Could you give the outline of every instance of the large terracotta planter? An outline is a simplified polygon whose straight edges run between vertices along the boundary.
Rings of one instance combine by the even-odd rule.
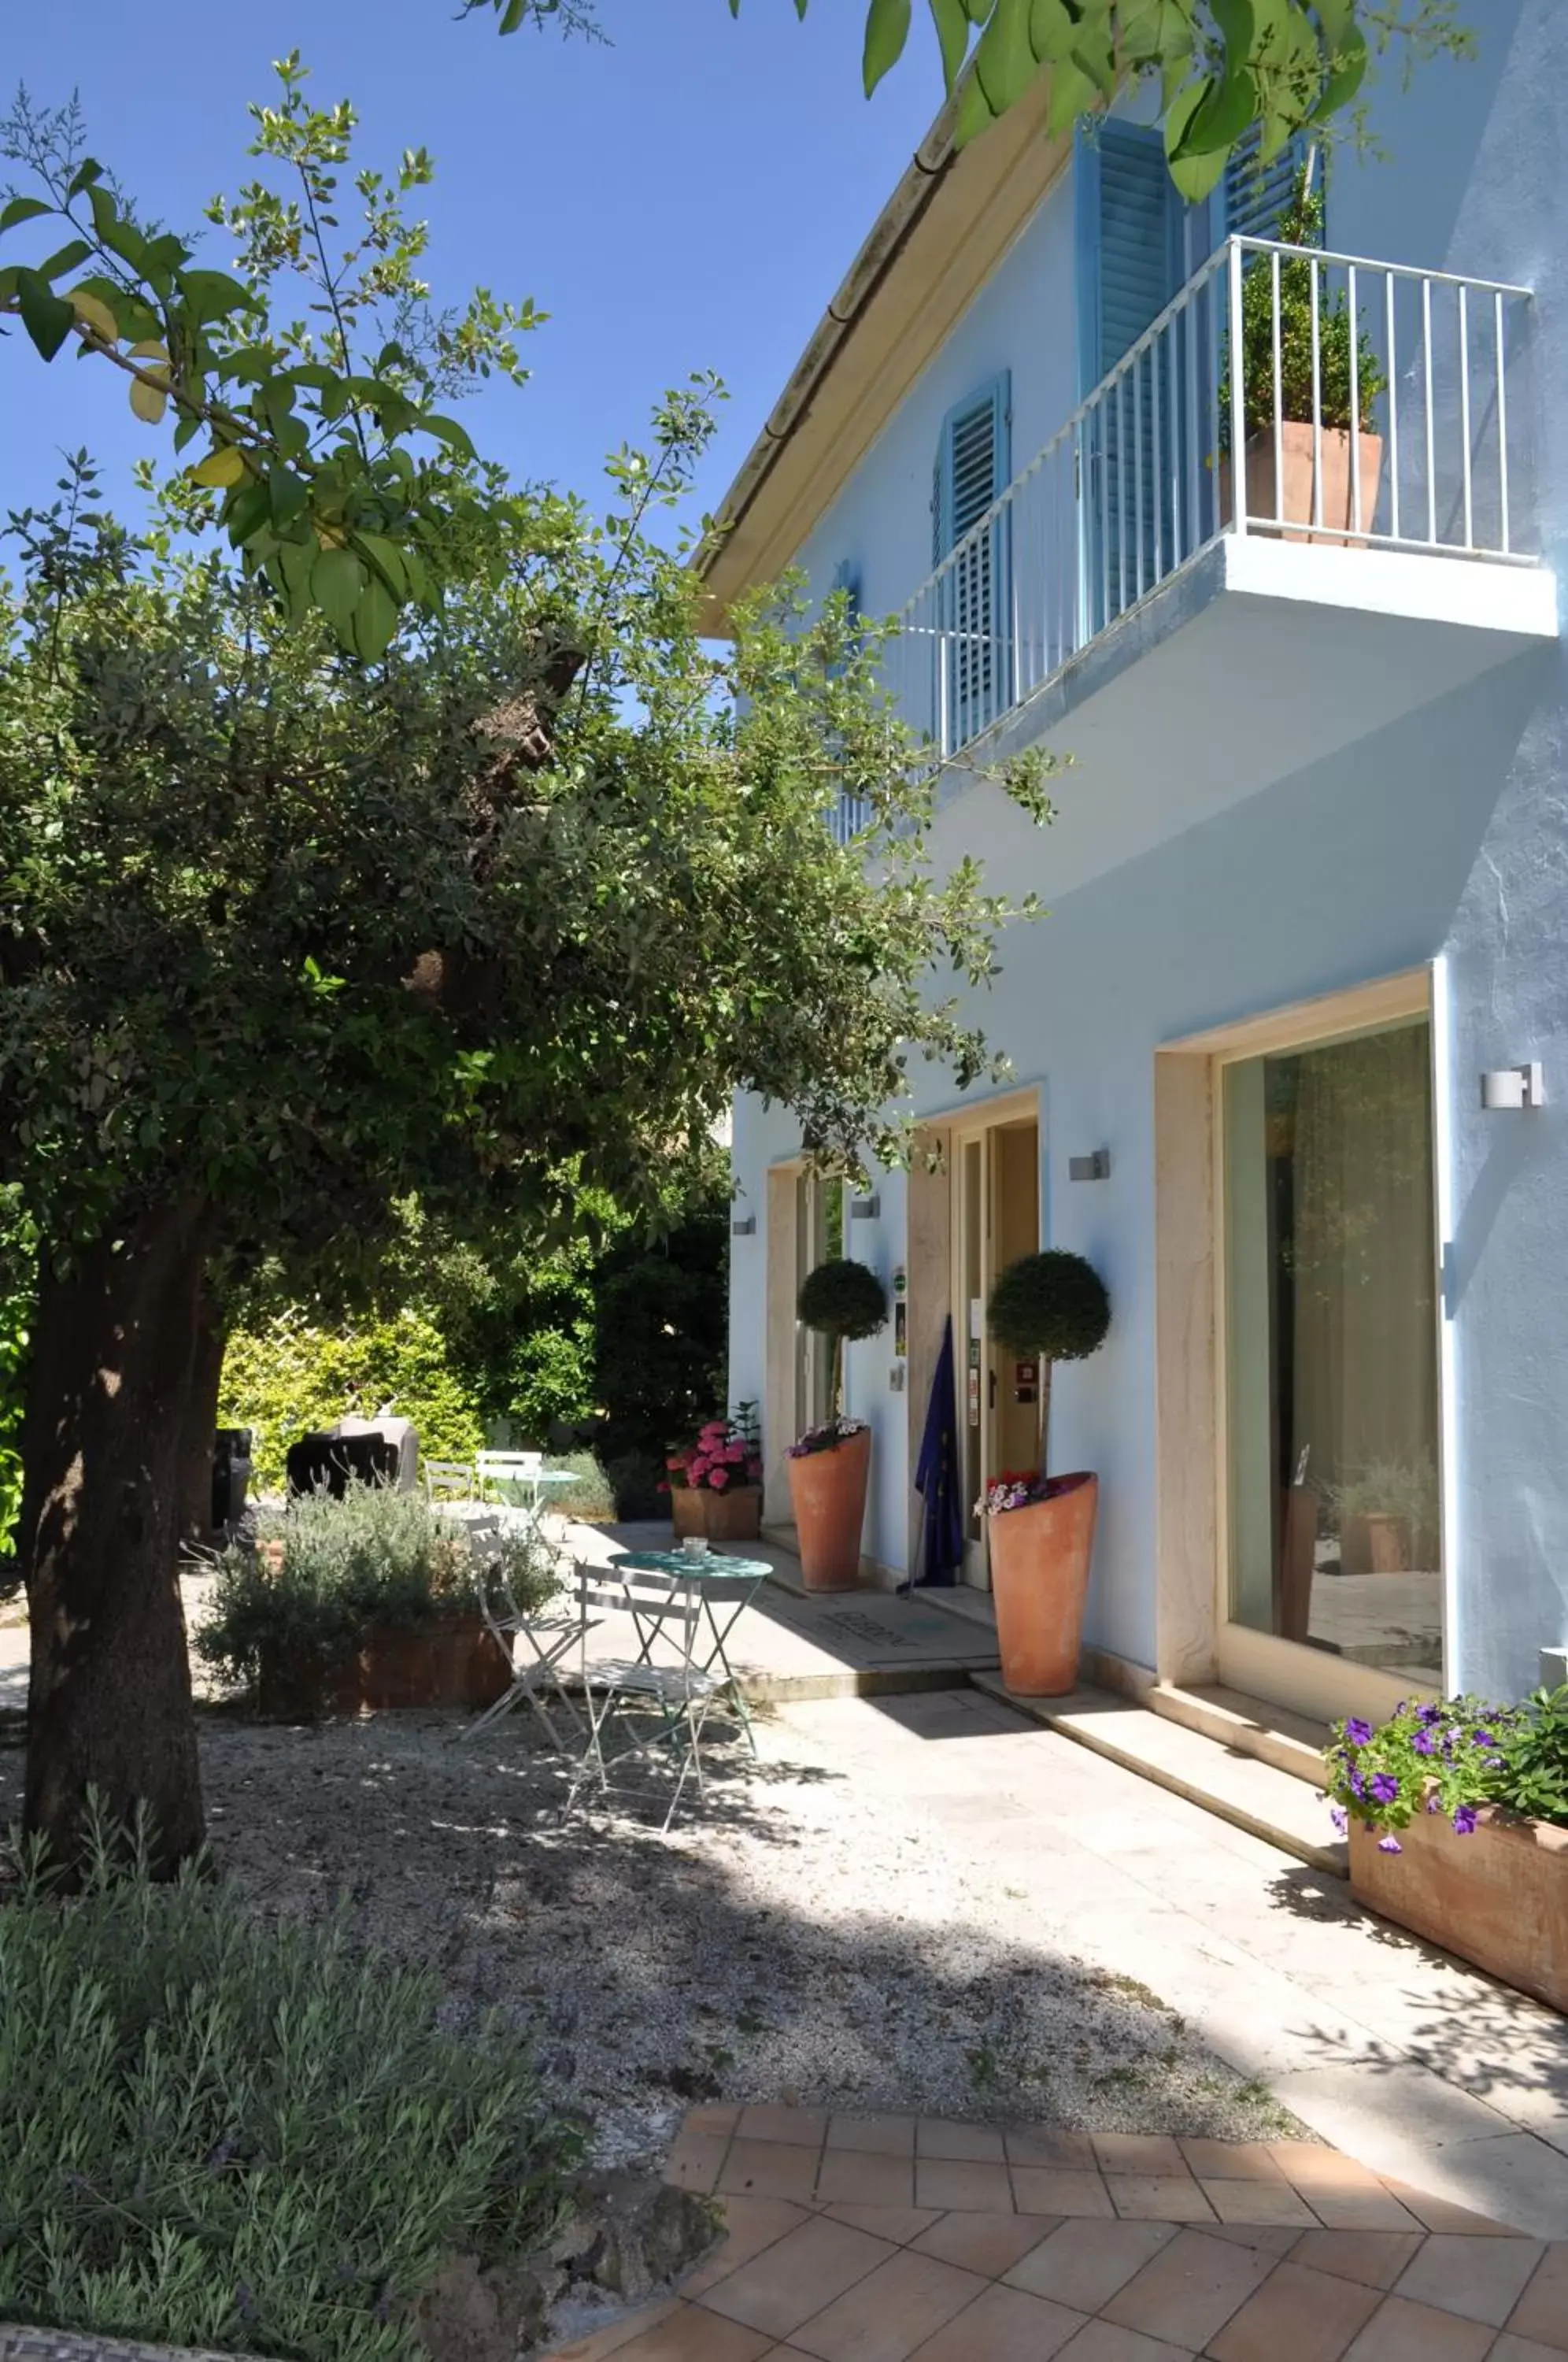
[[[1568,1828],[1509,1816],[1495,1806],[1485,1806],[1471,1837],[1460,1837],[1444,1815],[1420,1813],[1399,1834],[1400,1853],[1383,1854],[1375,1835],[1353,1819],[1348,1836],[1352,1890],[1368,1907],[1561,2012],[1568,2013]]]
[[[1003,1683],[1010,1691],[1027,1696],[1062,1695],[1076,1687],[1098,1503],[1098,1477],[1080,1472],[1053,1479],[1047,1497],[1024,1507],[992,1514],[988,1518],[990,1574]]]
[[[1345,1519],[1341,1540],[1342,1570],[1346,1574],[1408,1573],[1412,1565],[1411,1545],[1406,1521],[1392,1513],[1375,1511],[1353,1515]]]
[[[1280,432],[1280,482],[1276,486],[1275,437],[1272,427],[1251,436],[1246,447],[1247,530],[1273,532],[1292,542],[1309,539],[1311,533],[1288,527],[1310,527],[1317,522],[1315,502],[1319,449],[1321,457],[1321,526],[1344,536],[1356,526],[1352,476],[1352,436],[1348,429],[1322,428],[1320,446],[1311,423],[1286,419]],[[1384,447],[1382,436],[1363,431],[1357,439],[1362,535],[1373,524],[1379,493]],[[1221,519],[1229,524],[1232,514],[1231,460],[1221,461]],[[1364,539],[1359,538],[1337,546],[1365,546]],[[1275,521],[1283,516],[1286,530]]]
[[[855,1589],[859,1582],[861,1540],[867,1491],[871,1437],[867,1428],[828,1449],[789,1458],[787,1463],[804,1586],[810,1593]]]
[[[671,1486],[670,1497],[673,1531],[677,1540],[704,1538],[715,1543],[757,1539],[760,1533],[762,1493],[760,1486],[737,1486],[720,1492],[705,1486]]]
[[[316,1720],[333,1715],[411,1707],[480,1710],[502,1696],[510,1682],[510,1667],[478,1611],[450,1611],[415,1628],[374,1626],[366,1628],[357,1655],[330,1664],[304,1652],[282,1656],[263,1650],[259,1672],[258,1706],[263,1716],[283,1720]]]

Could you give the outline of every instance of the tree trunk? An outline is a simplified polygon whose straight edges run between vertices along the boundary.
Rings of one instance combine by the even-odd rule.
[[[47,1264],[41,1274],[35,1349],[23,1442],[24,1497],[17,1546],[27,1573],[31,1645],[25,1820],[65,1863],[77,1854],[84,1793],[93,1786],[120,1819],[142,1803],[150,1810],[159,1867],[167,1870],[202,1843],[204,1826],[185,1631],[177,1576],[182,1451],[195,1363],[207,1242],[204,1209],[181,1204],[150,1210],[105,1233],[66,1270]]]
[[[209,1292],[204,1288],[198,1307],[193,1373],[181,1439],[181,1540],[204,1546],[212,1542],[215,1440],[226,1340],[217,1309]]]

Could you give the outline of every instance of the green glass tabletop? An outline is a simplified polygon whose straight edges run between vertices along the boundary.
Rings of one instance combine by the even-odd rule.
[[[766,1578],[773,1570],[768,1562],[711,1551],[699,1555],[680,1551],[640,1551],[623,1553],[611,1562],[613,1566],[697,1576]]]

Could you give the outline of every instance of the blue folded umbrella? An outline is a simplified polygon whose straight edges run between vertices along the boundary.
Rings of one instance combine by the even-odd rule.
[[[956,1582],[964,1557],[966,1519],[962,1502],[957,1429],[953,1325],[949,1315],[933,1380],[914,1482],[924,1506],[920,1541],[918,1583],[924,1585],[952,1585]]]

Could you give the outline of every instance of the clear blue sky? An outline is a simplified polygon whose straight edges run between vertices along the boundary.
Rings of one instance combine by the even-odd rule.
[[[740,462],[854,252],[940,101],[940,67],[922,9],[904,61],[867,105],[858,84],[864,0],[814,0],[802,26],[790,0],[745,0],[736,23],[723,0],[601,0],[610,47],[524,30],[502,41],[490,16],[455,22],[455,0],[1,0],[0,73],[7,99],[19,77],[40,102],[81,92],[92,148],[147,210],[182,229],[198,226],[205,200],[246,175],[247,101],[269,95],[271,59],[299,46],[321,98],[351,95],[361,116],[360,159],[392,164],[404,146],[428,146],[438,171],[420,207],[433,224],[429,273],[437,295],[455,300],[477,281],[515,300],[529,295],[553,316],[530,340],[531,384],[483,395],[462,413],[480,446],[514,470],[600,498],[604,450],[641,436],[650,403],[695,368],[718,370],[732,393],[700,491],[712,505]],[[131,459],[160,447],[106,373],[65,353],[47,370],[16,333],[0,341],[0,513],[47,494],[60,447],[86,444],[104,463],[106,497],[128,507]]]

